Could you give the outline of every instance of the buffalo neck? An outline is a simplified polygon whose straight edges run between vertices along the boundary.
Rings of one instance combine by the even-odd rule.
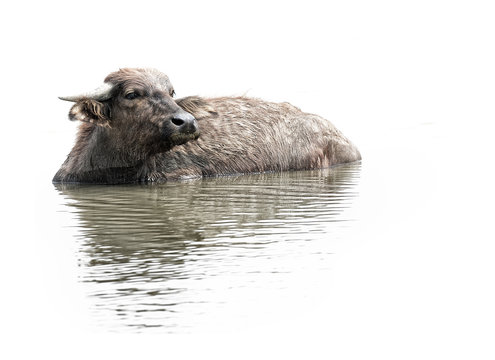
[[[127,147],[122,146],[117,137],[112,133],[112,129],[102,127],[90,124],[83,124],[80,128],[76,143],[59,171],[54,178],[54,182],[82,182],[105,183],[126,183],[140,181],[140,178],[144,176],[143,171],[148,168],[153,167],[154,161],[149,161],[149,156],[140,152],[131,144]]]

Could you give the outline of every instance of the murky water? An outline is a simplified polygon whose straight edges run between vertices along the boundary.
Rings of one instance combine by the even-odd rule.
[[[60,145],[42,149],[43,160],[35,164],[40,181],[20,187],[3,186],[4,199],[13,198],[8,209],[18,219],[5,225],[13,229],[2,253],[5,295],[13,300],[5,305],[7,319],[22,340],[28,331],[48,353],[61,346],[71,352],[82,343],[99,343],[105,348],[126,353],[119,343],[109,346],[106,341],[127,336],[141,349],[149,347],[152,357],[165,339],[185,339],[174,346],[179,354],[187,349],[200,356],[213,338],[230,339],[221,343],[232,348],[232,358],[239,356],[238,347],[253,339],[253,351],[264,344],[289,358],[318,358],[317,354],[338,353],[343,358],[365,358],[368,352],[379,354],[385,348],[390,358],[434,358],[444,358],[443,353],[469,358],[482,358],[493,338],[495,253],[492,204],[495,200],[487,140],[470,142],[477,155],[466,151],[466,129],[448,123],[420,122],[391,127],[389,131],[355,139],[363,155],[363,162],[324,170],[251,175],[142,186],[55,186],[49,181],[60,162]],[[29,212],[18,199],[35,189],[34,228],[25,220]],[[293,355],[291,344],[305,350]],[[93,348],[85,347],[88,357]]]
[[[76,242],[79,280],[88,298],[92,320],[98,326],[113,331],[157,331],[178,333],[216,328],[227,330],[235,321],[237,327],[249,326],[250,320],[259,321],[259,313],[253,318],[255,312],[273,312],[274,301],[294,303],[293,289],[295,279],[307,276],[296,301],[314,297],[319,291],[312,286],[330,276],[332,255],[336,241],[343,236],[356,219],[346,213],[357,195],[361,164],[357,163],[320,171],[276,173],[209,179],[196,181],[140,186],[55,186],[64,205],[62,211],[72,214],[77,225]]]

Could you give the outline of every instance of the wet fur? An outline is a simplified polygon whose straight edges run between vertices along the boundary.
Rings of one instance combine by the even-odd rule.
[[[211,176],[323,168],[339,164],[360,160],[361,156],[356,147],[328,121],[316,115],[306,113],[287,103],[274,103],[252,98],[238,97],[205,98],[193,96],[171,101],[168,106],[181,108],[195,117],[199,124],[200,136],[198,140],[178,139],[171,135],[165,140],[154,139],[152,130],[157,119],[166,115],[164,110],[153,110],[137,111],[140,120],[122,126],[119,119],[126,116],[126,112],[139,110],[140,103],[136,102],[136,109],[123,109],[116,97],[108,102],[108,109],[89,103],[75,104],[70,115],[71,119],[82,120],[75,146],[52,181],[64,183],[89,183],[112,184],[144,182],[157,182]],[[161,73],[132,69],[126,69],[110,75],[106,78],[117,84],[116,91],[123,91],[126,87],[135,86],[148,89],[150,93],[171,91],[171,85],[165,76],[157,80]],[[88,109],[99,119],[101,114],[101,122],[84,120]],[[110,117],[110,109],[113,105],[113,109]]]
[[[287,103],[272,103],[257,99],[242,97],[228,97],[207,99],[195,97],[186,102],[194,101],[194,106],[184,107],[199,120],[201,135],[198,140],[174,147],[171,151],[155,155],[156,170],[151,175],[151,181],[172,180],[212,176],[323,168],[342,163],[352,162],[361,159],[359,151],[347,138],[328,121],[316,115],[308,114]],[[178,105],[184,105],[179,99]]]

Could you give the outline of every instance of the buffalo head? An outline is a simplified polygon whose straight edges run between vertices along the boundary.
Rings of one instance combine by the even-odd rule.
[[[73,96],[59,97],[63,100],[75,102],[69,113],[69,119],[93,124],[104,131],[106,140],[115,149],[126,149],[125,153],[134,153],[133,155],[140,157],[169,150],[173,146],[198,138],[199,134],[197,122],[194,116],[180,108],[173,98],[175,92],[168,77],[155,69],[122,69],[107,76],[102,86],[91,92]]]

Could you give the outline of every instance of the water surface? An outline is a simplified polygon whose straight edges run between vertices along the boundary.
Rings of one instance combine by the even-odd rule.
[[[229,358],[264,358],[266,353],[249,356],[242,349],[273,349],[270,357],[305,358],[322,358],[322,354],[339,354],[338,358],[366,358],[368,354],[386,354],[385,358],[484,358],[493,341],[495,316],[493,204],[495,200],[489,148],[491,132],[478,130],[466,141],[466,127],[444,122],[420,121],[388,127],[386,131],[364,132],[356,141],[363,155],[362,163],[315,171],[249,175],[145,186],[55,186],[49,182],[63,159],[62,146],[44,147],[40,143],[40,161],[34,163],[38,181],[26,176],[24,184],[11,182],[2,187],[4,204],[15,220],[8,221],[2,261],[5,319],[11,333],[18,334],[14,348],[25,348],[24,338],[34,339],[36,346],[27,349],[52,354],[55,348],[68,350],[58,358],[69,358],[83,348],[84,358],[101,357],[99,349],[109,349],[106,358],[113,358],[116,350],[133,358],[142,357],[141,350],[149,347],[152,357],[173,344],[180,354],[187,348],[202,357],[204,347],[233,349]],[[139,353],[128,354],[121,337],[138,347]],[[26,205],[36,199],[32,222]],[[70,141],[52,134],[52,139]],[[110,338],[118,344],[107,344]]]
[[[331,275],[332,257],[336,242],[343,237],[356,219],[345,213],[358,194],[361,164],[357,163],[324,170],[246,175],[153,185],[108,186],[56,185],[63,212],[70,213],[75,221],[69,226],[77,228],[74,239],[77,243],[78,279],[89,301],[91,322],[97,327],[118,332],[155,331],[177,333],[237,329],[260,325],[267,319],[288,316],[287,305],[306,307],[313,301],[321,301],[320,295]]]

